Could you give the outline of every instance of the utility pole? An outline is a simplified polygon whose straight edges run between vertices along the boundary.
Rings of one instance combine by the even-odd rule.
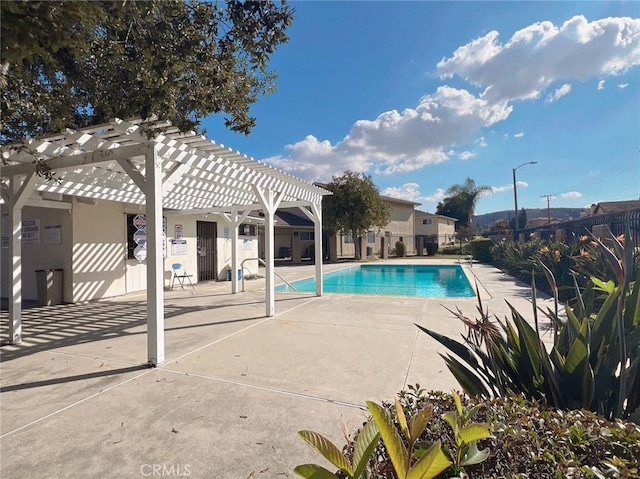
[[[543,195],[539,196],[542,198],[546,198],[547,202],[548,224],[550,224],[550,200],[555,198],[555,195],[551,194],[546,194],[548,195]]]

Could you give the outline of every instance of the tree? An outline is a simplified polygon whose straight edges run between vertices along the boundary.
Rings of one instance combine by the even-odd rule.
[[[447,193],[448,197],[444,201],[449,200],[449,205],[455,206],[458,212],[462,214],[462,218],[459,218],[459,226],[466,226],[472,224],[472,218],[475,210],[475,206],[480,196],[484,193],[492,189],[488,186],[476,186],[475,181],[468,176],[463,184],[455,184],[448,188]]]
[[[526,228],[527,220],[527,215],[526,211],[523,207],[518,214],[518,229],[520,230]],[[515,222],[514,218],[510,218],[509,225],[512,230],[514,229]]]
[[[333,180],[324,187],[334,193],[323,198],[323,224],[330,234],[343,233],[351,233],[355,246],[355,259],[361,259],[361,245],[358,238],[364,234],[372,227],[382,228],[388,224],[389,218],[389,205],[381,198],[377,187],[369,176],[350,171],[346,171],[341,177],[333,177]]]
[[[439,202],[436,208],[436,214],[446,216],[457,219],[456,225],[455,226],[457,231],[460,226],[465,225],[466,218],[466,214],[463,209],[461,202],[458,197],[448,197],[443,199],[443,201]]]
[[[2,126],[0,141],[4,144],[30,137],[106,122],[115,117],[148,119],[154,115],[169,120],[181,130],[198,130],[203,117],[218,113],[224,114],[226,127],[247,135],[255,125],[255,118],[250,117],[249,108],[262,95],[274,92],[276,75],[268,69],[268,62],[277,47],[288,40],[285,31],[292,21],[293,12],[285,3],[277,4],[271,1],[210,3],[201,0],[99,1],[93,2],[16,0],[0,2],[2,45],[0,63]]]

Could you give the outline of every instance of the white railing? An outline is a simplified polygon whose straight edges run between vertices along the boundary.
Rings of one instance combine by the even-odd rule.
[[[241,271],[243,271],[242,278],[242,292],[245,292],[245,283],[244,266],[244,262],[252,260],[256,260],[260,263],[266,268],[266,263],[260,258],[255,257],[257,258],[248,258],[244,259],[241,263]],[[286,280],[276,271],[274,271],[274,274],[290,287],[293,291],[297,291],[297,289]]]

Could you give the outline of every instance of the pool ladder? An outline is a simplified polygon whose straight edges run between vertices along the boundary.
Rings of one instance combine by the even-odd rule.
[[[266,263],[260,258],[256,257],[257,258],[248,258],[244,259],[241,263],[241,271],[244,271],[244,262],[252,260],[256,260],[264,266],[267,267]],[[281,276],[278,272],[274,270],[274,274],[290,287],[292,290],[297,292],[297,289]],[[246,275],[242,274],[242,292],[245,292],[245,276]]]

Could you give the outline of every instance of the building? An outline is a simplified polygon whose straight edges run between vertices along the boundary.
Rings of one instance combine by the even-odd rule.
[[[419,244],[421,240],[423,245],[429,242],[435,243],[441,246],[455,243],[455,223],[457,219],[441,215],[434,214],[418,210],[415,210],[415,230],[417,250],[420,248]]]
[[[383,229],[372,228],[367,232],[366,236],[361,238],[363,256],[375,255],[379,257],[387,257],[395,254],[395,245],[397,241],[404,242],[406,255],[416,255],[415,240],[415,207],[421,205],[419,203],[381,195],[382,199],[389,204],[390,210],[389,221]],[[330,252],[335,248],[337,257],[355,257],[355,242],[350,232],[336,235],[335,241],[330,241],[328,248]]]
[[[600,202],[591,206],[591,215],[598,215],[602,214],[623,212],[640,208],[640,200],[632,200],[630,201],[622,201],[604,202]]]

